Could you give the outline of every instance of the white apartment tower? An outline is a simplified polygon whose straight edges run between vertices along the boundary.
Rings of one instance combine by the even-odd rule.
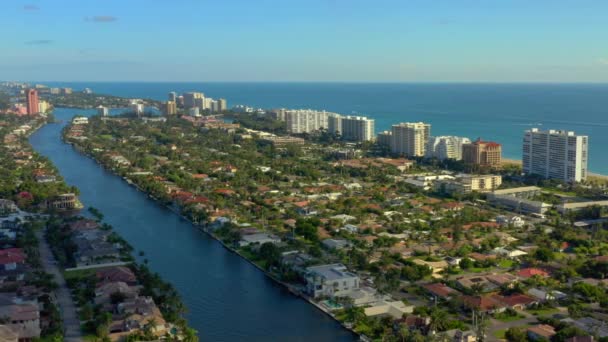
[[[468,138],[464,137],[450,136],[439,136],[437,137],[430,137],[427,144],[425,154],[425,158],[436,158],[440,160],[451,159],[458,160],[462,160],[462,145],[472,142]]]
[[[421,157],[425,155],[426,148],[430,135],[431,124],[419,122],[417,123],[401,123],[392,126],[391,152],[398,154],[403,154],[409,157]]]
[[[323,129],[328,129],[328,112],[312,110],[287,110],[285,113],[286,130],[290,133],[309,133]]]
[[[560,179],[569,182],[577,182],[584,181],[587,177],[588,151],[588,136],[577,135],[572,131],[553,130],[541,131],[538,128],[534,128],[525,132],[523,143],[523,170],[525,174],[533,174],[541,176],[545,178]]]
[[[366,117],[356,116],[341,116],[341,134],[343,139],[346,140],[361,142],[366,141],[372,141],[374,138],[374,127],[375,121]]]

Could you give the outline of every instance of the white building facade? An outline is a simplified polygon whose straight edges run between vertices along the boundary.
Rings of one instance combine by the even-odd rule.
[[[530,175],[535,174],[550,179],[559,179],[568,182],[580,182],[586,180],[588,171],[587,167],[588,161],[588,136],[582,135],[577,135],[572,131],[553,130],[541,131],[536,128],[534,128],[525,132],[523,143],[523,169],[524,173]]]
[[[440,160],[451,159],[458,160],[462,160],[462,145],[472,142],[468,138],[464,137],[450,136],[438,136],[436,137],[430,137],[427,144],[425,153],[425,157],[430,158],[436,158]]]
[[[401,123],[392,126],[391,152],[405,155],[409,157],[424,157],[426,150],[426,146],[430,136],[431,125],[423,122],[416,123]]]
[[[285,116],[286,128],[289,133],[311,133],[319,130],[328,128],[328,118],[329,112],[312,110],[308,109],[309,110],[289,110],[285,111]]]

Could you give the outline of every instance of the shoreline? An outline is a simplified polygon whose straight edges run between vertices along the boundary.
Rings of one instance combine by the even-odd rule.
[[[592,180],[596,179],[599,180],[608,181],[608,175],[592,172],[588,172],[588,175],[589,179],[587,180]],[[505,158],[502,158],[502,164],[505,165],[515,165],[519,166],[523,165],[521,160]]]
[[[236,249],[228,245],[207,229],[205,225],[193,222],[192,220],[185,216],[174,206],[162,203],[158,199],[144,191],[134,182],[126,176],[122,176],[118,174],[113,170],[108,168],[97,160],[94,156],[90,155],[83,151],[76,145],[65,140],[62,134],[61,139],[63,143],[69,145],[80,154],[92,160],[104,170],[121,179],[127,184],[151,200],[156,204],[167,209],[179,217],[190,223],[193,227],[202,232],[223,246],[227,250],[232,253],[237,255],[242,259],[252,265],[275,283],[284,287],[291,294],[298,298],[307,302],[338,323],[341,327],[355,335],[360,340],[362,336],[336,318],[334,314],[322,307],[300,291],[294,286],[282,281],[269,272],[258,265],[253,261],[244,256]]]

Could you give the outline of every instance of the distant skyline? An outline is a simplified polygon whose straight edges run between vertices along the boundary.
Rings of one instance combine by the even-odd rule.
[[[5,0],[0,3],[0,18],[2,22],[2,52],[0,56],[0,80],[89,81],[209,81],[400,82],[608,82],[608,46],[606,42],[608,1],[522,0],[496,1],[470,0],[305,0],[240,0],[206,1],[106,0],[102,1],[40,0],[21,1]]]

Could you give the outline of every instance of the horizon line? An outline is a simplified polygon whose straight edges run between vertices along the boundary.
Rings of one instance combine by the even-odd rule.
[[[304,80],[241,80],[237,81],[233,80],[208,80],[210,81],[196,80],[171,81],[163,80],[2,80],[1,82],[43,83],[126,83],[240,83],[244,84],[249,83],[309,83],[346,84],[546,84],[553,85],[576,84],[608,85],[608,81],[352,81],[336,80],[324,81],[320,80],[316,81]]]

